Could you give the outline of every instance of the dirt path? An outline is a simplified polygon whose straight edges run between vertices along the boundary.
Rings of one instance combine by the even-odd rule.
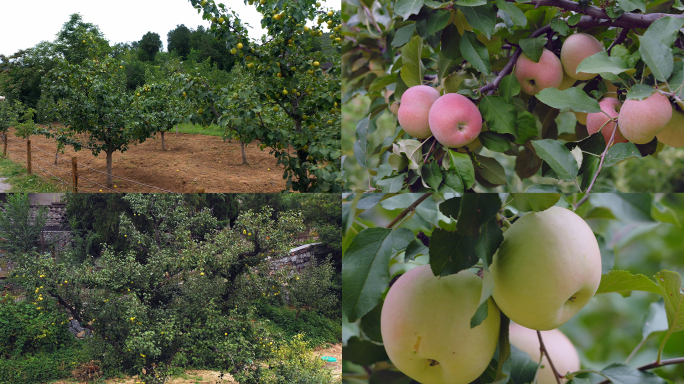
[[[184,134],[166,133],[165,138],[166,151],[162,151],[160,135],[141,144],[133,145],[124,153],[117,152],[113,154],[113,170],[115,190],[122,192],[160,192],[152,188],[141,186],[123,179],[127,179],[175,192],[196,192],[202,187],[207,193],[218,192],[267,193],[281,192],[285,187],[285,182],[282,178],[283,166],[276,166],[276,160],[267,148],[261,152],[258,141],[247,145],[246,152],[249,165],[242,165],[240,146],[239,142],[228,143],[219,137],[195,134]],[[64,154],[59,154],[57,165],[60,169],[53,168],[56,145],[54,141],[41,136],[31,137],[32,145],[40,149],[32,149],[33,168],[35,173],[48,177],[38,166],[66,181],[71,182],[71,157],[78,156],[79,192],[109,192],[94,183],[105,184],[105,174],[85,168],[87,166],[102,172],[106,171],[106,155],[102,153],[96,157],[88,150],[74,151],[67,147]],[[24,140],[16,137],[12,128],[8,134],[9,142],[10,159],[21,164],[26,164],[26,145]]]
[[[321,356],[325,356],[334,357],[338,360],[335,362],[326,362],[325,367],[332,370],[336,377],[341,381],[342,369],[342,344],[335,344],[328,348],[319,348],[313,351],[315,355]]]
[[[12,186],[9,184],[3,182],[8,179],[0,177],[0,193],[5,192],[11,188]]]

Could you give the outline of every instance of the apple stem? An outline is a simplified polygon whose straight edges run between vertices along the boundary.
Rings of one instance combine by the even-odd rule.
[[[554,374],[554,376],[557,382],[557,384],[561,384],[561,376],[556,369],[546,348],[545,347],[541,334],[540,330],[536,330],[537,334],[540,344],[540,350],[542,354],[546,356],[550,366]]]
[[[414,210],[418,205],[431,196],[432,196],[432,193],[425,193],[419,198],[409,206],[405,209],[390,222],[390,223],[385,227],[389,229],[391,228],[410,212]]]
[[[603,163],[608,150],[613,143],[615,137],[615,133],[618,129],[617,125],[611,135],[611,137],[604,150],[600,157],[600,160],[598,168],[589,186],[585,191],[585,195],[580,200],[574,207],[574,211],[585,202],[589,199],[589,194],[602,168]]]

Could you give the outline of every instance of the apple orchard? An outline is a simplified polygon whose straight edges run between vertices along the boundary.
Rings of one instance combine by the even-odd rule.
[[[684,216],[684,198],[680,195],[617,194],[563,195],[559,193],[468,194],[443,196],[429,194],[356,194],[346,198],[343,220],[349,224],[343,242],[345,246],[342,273],[343,297],[344,361],[343,379],[356,383],[488,384],[521,383],[555,384],[624,383],[680,384],[684,367],[684,344],[680,343],[684,328],[684,290],[680,273],[666,269],[684,268],[684,262],[677,256],[668,261],[667,253],[681,254],[682,227],[679,223]],[[633,306],[632,318],[600,315],[602,309],[623,306]],[[652,230],[657,263],[645,262],[649,242],[642,236]],[[640,238],[635,264],[630,265],[629,239]],[[582,348],[577,348],[559,327],[563,327]],[[619,337],[601,327],[620,328]],[[669,235],[680,240],[667,244]],[[635,226],[634,219],[645,225]]]
[[[616,0],[602,1],[540,0],[460,0],[440,1],[418,0],[370,0],[345,3],[342,16],[347,39],[342,51],[344,104],[363,94],[371,101],[356,124],[353,152],[356,163],[345,164],[345,168],[364,175],[363,181],[349,181],[348,189],[389,192],[458,192],[488,189],[507,184],[507,172],[523,180],[533,177],[542,181],[529,187],[528,191],[598,192],[608,187],[594,187],[603,170],[627,159],[657,155],[665,146],[684,147],[684,117],[682,95],[684,76],[682,29],[684,22],[681,1]],[[395,129],[375,138],[379,118],[396,115]],[[352,150],[351,137],[344,140],[348,155]],[[506,169],[498,159],[505,157],[507,166],[515,169]]]

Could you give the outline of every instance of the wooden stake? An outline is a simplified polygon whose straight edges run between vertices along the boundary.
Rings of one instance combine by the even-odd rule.
[[[72,164],[73,184],[73,191],[74,193],[78,193],[78,172],[77,161],[77,157],[72,157]]]
[[[31,173],[32,175],[31,148],[31,140],[27,140],[27,166],[29,176]]]

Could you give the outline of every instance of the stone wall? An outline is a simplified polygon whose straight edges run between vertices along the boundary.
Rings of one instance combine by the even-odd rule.
[[[293,267],[300,271],[306,267],[311,261],[315,254],[324,247],[323,243],[312,243],[310,244],[306,244],[290,250],[289,255],[287,256],[271,260],[271,270],[280,270],[280,269]]]

